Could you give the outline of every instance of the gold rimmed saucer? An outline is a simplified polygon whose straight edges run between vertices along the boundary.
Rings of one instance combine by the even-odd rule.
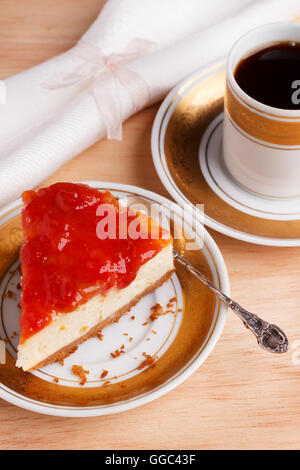
[[[0,397],[14,404],[36,412],[60,416],[81,417],[103,415],[127,410],[149,402],[168,392],[189,377],[204,361],[218,340],[226,320],[226,309],[202,283],[180,265],[176,265],[176,272],[168,282],[147,296],[116,324],[109,326],[103,330],[104,340],[91,338],[80,346],[74,354],[65,359],[64,365],[52,364],[32,373],[26,373],[15,366],[15,362],[19,331],[18,322],[20,311],[18,305],[20,294],[18,287],[20,277],[18,255],[22,239],[21,214],[22,204],[20,200],[1,210],[0,218],[0,339],[6,343],[6,364],[0,364]],[[173,242],[175,247],[228,295],[229,289],[227,271],[221,254],[210,235],[202,229],[195,230],[192,217],[186,215],[184,221],[188,234],[193,232],[196,243],[192,251],[186,249],[187,232]],[[112,183],[86,182],[91,186],[101,190],[110,189],[116,197],[137,198],[146,202],[169,208],[170,220],[174,216],[177,224],[183,224],[180,208],[161,196],[137,187]],[[151,305],[169,301],[172,296],[174,300],[174,311],[150,323]],[[72,364],[81,364],[90,371],[85,387],[80,386],[76,377],[70,373]],[[140,370],[142,350],[156,357],[154,366]],[[117,359],[111,357],[110,352],[119,347],[123,341],[126,351]],[[103,380],[100,375],[104,368],[110,373]],[[95,368],[95,377],[91,376]],[[105,344],[107,338],[107,351]]]
[[[189,205],[204,204],[205,220],[206,225],[220,232],[235,238],[249,242],[266,245],[277,246],[300,246],[300,220],[273,220],[269,218],[257,217],[241,211],[231,205],[214,192],[208,184],[202,173],[199,162],[199,148],[206,130],[211,123],[223,110],[226,74],[224,60],[200,70],[187,78],[171,91],[162,104],[158,112],[153,126],[152,137],[152,155],[157,172],[162,182],[177,203],[183,206]]]

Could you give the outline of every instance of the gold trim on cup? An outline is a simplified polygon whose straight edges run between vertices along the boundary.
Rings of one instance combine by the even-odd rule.
[[[260,110],[252,110],[241,102],[241,101],[235,96],[227,80],[225,98],[225,106],[228,113],[234,123],[245,132],[252,137],[274,145],[287,146],[300,146],[300,121],[296,122],[287,119],[291,119],[292,118],[281,119],[283,118],[276,119],[270,116],[258,114]]]

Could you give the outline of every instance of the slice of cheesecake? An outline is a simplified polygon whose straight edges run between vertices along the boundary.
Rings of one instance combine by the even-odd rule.
[[[120,205],[110,192],[101,192],[86,185],[69,183],[59,183],[36,191],[28,191],[23,194],[24,208],[22,214],[24,237],[20,255],[22,271],[21,315],[20,319],[21,335],[18,353],[17,366],[26,371],[36,369],[48,364],[62,359],[72,352],[78,344],[95,335],[112,322],[116,321],[144,296],[169,279],[173,271],[172,239],[169,233],[143,213],[133,211]]]

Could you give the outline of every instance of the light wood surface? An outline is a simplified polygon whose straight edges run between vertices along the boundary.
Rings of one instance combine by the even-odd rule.
[[[281,325],[290,337],[291,349],[287,355],[273,356],[259,350],[251,334],[246,331],[238,319],[230,311],[224,333],[212,354],[200,369],[187,381],[165,396],[143,407],[112,416],[83,419],[67,419],[43,416],[20,409],[0,400],[0,449],[205,449],[277,449],[300,448],[300,248],[275,248],[252,245],[237,241],[211,231],[224,256],[230,275],[232,296],[246,307]],[[104,0],[0,0],[0,79],[25,69],[71,47],[96,17]],[[57,181],[99,180],[134,184],[167,195],[156,174],[152,162],[150,148],[150,135],[152,123],[158,107],[154,106],[131,118],[124,126],[124,138],[121,143],[102,141],[75,158],[48,179],[45,183]]]

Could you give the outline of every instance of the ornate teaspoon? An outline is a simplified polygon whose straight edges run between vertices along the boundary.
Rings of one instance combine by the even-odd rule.
[[[231,299],[221,291],[190,263],[175,250],[173,250],[173,255],[176,260],[182,264],[195,276],[215,293],[217,297],[221,299],[226,305],[234,311],[243,322],[246,327],[250,329],[255,336],[260,347],[269,352],[276,353],[285,353],[288,349],[288,340],[285,334],[278,326],[268,323],[260,318],[256,315],[247,311]]]

